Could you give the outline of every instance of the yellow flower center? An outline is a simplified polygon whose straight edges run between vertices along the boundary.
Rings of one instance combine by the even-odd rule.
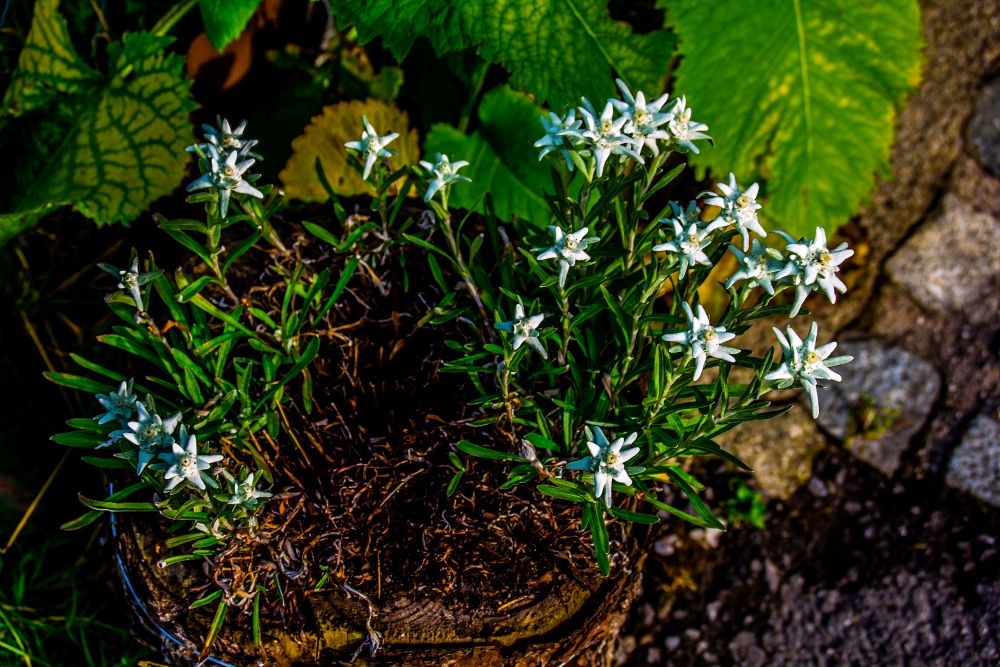
[[[613,123],[609,118],[608,120],[603,120],[600,125],[600,130],[602,134],[606,134],[612,131]]]
[[[234,138],[232,134],[228,133],[221,134],[220,143],[225,146],[232,145],[234,142]]]
[[[606,465],[610,466],[614,466],[618,463],[619,459],[618,455],[610,451],[606,456],[605,461]]]
[[[819,364],[822,360],[820,356],[814,351],[811,351],[806,354],[805,358],[805,362],[807,366],[811,366]]]
[[[634,114],[634,122],[638,124],[644,124],[648,119],[647,113],[643,110],[637,110]]]
[[[703,336],[703,340],[707,342],[711,342],[715,340],[717,336],[716,332],[713,329],[709,328],[704,331]]]
[[[223,170],[224,175],[229,178],[233,178],[237,175],[237,171],[235,167],[231,165],[226,165]]]

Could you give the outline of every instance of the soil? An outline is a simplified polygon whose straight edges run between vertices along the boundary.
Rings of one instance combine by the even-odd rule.
[[[127,559],[145,582],[155,611],[171,632],[198,644],[210,624],[214,604],[190,614],[182,607],[221,585],[238,609],[213,648],[213,655],[238,657],[255,652],[247,637],[256,586],[265,585],[261,607],[264,629],[311,644],[328,631],[345,635],[333,643],[346,658],[366,647],[375,655],[381,635],[398,644],[446,644],[509,643],[552,632],[572,615],[587,614],[588,599],[607,584],[596,570],[589,535],[580,530],[577,506],[538,495],[528,485],[500,492],[509,465],[461,456],[468,470],[453,496],[444,495],[455,469],[447,457],[461,438],[506,452],[512,440],[499,425],[474,428],[469,422],[501,411],[468,407],[466,401],[479,395],[466,374],[442,372],[442,362],[456,355],[444,341],[469,337],[470,323],[462,318],[443,325],[423,326],[423,318],[441,300],[418,247],[405,246],[388,256],[377,250],[358,254],[359,267],[344,294],[316,330],[324,341],[313,370],[311,413],[294,400],[280,414],[289,427],[274,441],[262,430],[253,441],[274,476],[274,498],[263,507],[258,531],[242,531],[221,554],[199,566],[173,565],[170,573],[153,573],[146,562],[158,548],[140,529],[134,545],[125,544]],[[245,303],[279,318],[287,279],[300,258],[313,269],[330,268],[335,282],[348,258],[298,231],[285,240],[289,253],[258,254],[232,282]],[[630,562],[632,549],[623,547],[624,527],[610,525],[616,579]],[[225,441],[225,452],[236,462],[253,467],[251,456]],[[275,651],[289,661],[300,651],[278,640]],[[303,390],[299,381],[286,390],[295,397]],[[380,246],[375,232],[365,242]]]

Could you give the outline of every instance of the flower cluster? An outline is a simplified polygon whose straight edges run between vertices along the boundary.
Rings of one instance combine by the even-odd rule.
[[[643,92],[638,90],[634,95],[623,81],[617,80],[623,99],[609,98],[600,112],[585,97],[578,109],[570,109],[564,117],[551,112],[548,117],[540,118],[546,134],[533,144],[540,149],[539,160],[557,150],[563,157],[569,170],[585,165],[584,158],[591,159],[591,166],[584,170],[590,179],[592,171],[598,177],[602,176],[609,158],[615,154],[621,160],[631,159],[640,164],[644,163],[643,151],[658,157],[662,148],[683,152],[699,153],[699,149],[693,142],[710,138],[705,132],[709,127],[691,120],[691,110],[687,107],[685,98],[670,99],[666,94],[648,103]]]
[[[242,137],[247,123],[243,122],[233,131],[227,119],[221,119],[221,127],[217,129],[209,125],[204,125],[206,143],[189,146],[186,150],[197,153],[202,175],[186,187],[188,192],[205,189],[213,189],[218,199],[219,217],[223,218],[227,216],[230,201],[233,194],[262,198],[264,194],[253,185],[260,176],[246,173],[256,161],[249,151],[258,141]]]
[[[103,446],[119,443],[124,445],[116,457],[132,462],[138,475],[151,472],[166,494],[173,494],[184,488],[199,492],[221,489],[217,479],[220,474],[231,482],[232,490],[231,495],[222,499],[224,504],[254,509],[260,500],[268,498],[271,494],[254,488],[253,474],[245,475],[242,481],[232,482],[232,476],[222,467],[212,467],[223,460],[223,455],[199,453],[197,435],[183,424],[180,412],[164,418],[156,411],[152,395],[142,402],[133,392],[133,380],[122,381],[117,391],[97,395],[96,399],[105,411],[95,417],[99,424],[111,423],[119,427],[110,432],[110,438]]]
[[[816,386],[819,379],[841,381],[841,376],[829,368],[849,362],[854,358],[849,355],[829,357],[838,344],[831,342],[816,348],[818,325],[813,321],[804,342],[791,327],[787,327],[787,337],[777,328],[773,329],[782,349],[782,363],[776,370],[765,376],[765,380],[778,382],[778,388],[788,388],[797,380],[808,395],[813,418],[819,417],[819,408]]]
[[[109,264],[102,263],[98,266],[120,280],[116,287],[129,293],[137,311],[137,318],[141,319],[141,315],[145,310],[141,288],[162,274],[162,270],[156,270],[145,272],[139,271],[139,260],[134,251],[128,269],[119,269]]]
[[[546,248],[536,248],[532,251],[540,253],[535,257],[539,260],[558,259],[560,264],[559,283],[561,288],[565,286],[569,268],[575,265],[577,261],[584,262],[590,260],[590,255],[585,251],[588,245],[600,241],[600,237],[587,237],[588,227],[567,234],[558,225],[550,227],[554,238],[553,245]]]

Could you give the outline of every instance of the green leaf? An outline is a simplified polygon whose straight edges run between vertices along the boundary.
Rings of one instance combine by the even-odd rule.
[[[677,73],[676,92],[687,96],[695,120],[708,124],[717,147],[692,158],[696,167],[711,169],[720,180],[734,171],[743,187],[764,176],[762,191],[767,197],[761,216],[796,236],[813,234],[817,225],[831,231],[855,213],[872,189],[875,173],[887,173],[895,113],[907,92],[918,83],[921,61],[921,22],[917,0],[890,0],[874,3],[863,0],[845,0],[832,5],[804,0],[729,0],[707,3],[696,0],[678,0],[668,3],[668,18],[680,36],[683,59]]]
[[[57,372],[44,372],[43,376],[53,383],[91,394],[106,393],[112,389],[111,385],[73,374]]]
[[[654,524],[659,523],[660,519],[655,515],[631,511],[616,507],[608,507],[608,513],[620,519],[636,523],[645,524]]]
[[[199,0],[199,5],[207,37],[213,48],[221,53],[224,47],[240,35],[262,0]]]
[[[0,244],[58,206],[70,205],[98,223],[121,222],[135,218],[156,198],[171,193],[183,176],[190,157],[182,148],[193,140],[188,116],[194,105],[189,96],[189,82],[183,74],[183,56],[164,52],[171,38],[144,33],[126,34],[122,43],[108,46],[108,74],[101,74],[88,67],[73,50],[64,19],[57,13],[58,0],[37,0],[31,28],[0,110],[0,116],[17,117],[38,110],[31,118],[18,122],[20,132],[36,135],[52,148],[36,173],[31,174],[10,212],[0,215]],[[33,122],[54,104],[74,110],[67,121],[57,125]],[[52,137],[53,126],[59,131]]]
[[[537,159],[537,151],[532,144],[543,132],[539,119],[543,113],[528,97],[503,86],[491,91],[484,96],[479,108],[480,128],[471,135],[464,135],[452,126],[435,124],[425,139],[424,154],[431,155],[438,153],[446,154],[453,160],[467,160],[470,164],[461,172],[473,180],[454,185],[449,194],[449,205],[470,209],[478,203],[487,192],[491,194],[497,217],[506,220],[516,217],[529,220],[544,228],[549,218],[549,210],[540,188],[548,174],[548,166]]]
[[[456,445],[457,449],[473,456],[486,459],[501,460],[524,462],[526,460],[521,457],[516,455],[498,451],[477,445],[466,440],[461,440]]]
[[[674,35],[662,29],[635,35],[627,23],[610,19],[606,0],[464,0],[338,0],[334,5],[339,25],[355,25],[362,45],[380,35],[385,46],[401,61],[418,36],[425,36],[439,54],[475,47],[484,59],[502,64],[512,75],[513,86],[533,92],[537,99],[558,106],[577,102],[581,94],[597,102],[612,93],[612,73],[616,72],[632,86],[646,89],[647,93],[659,93],[661,79],[667,70],[675,45]]]

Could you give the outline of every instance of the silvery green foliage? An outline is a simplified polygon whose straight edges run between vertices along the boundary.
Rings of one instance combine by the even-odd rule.
[[[439,190],[445,192],[454,183],[463,181],[470,182],[470,178],[457,174],[458,170],[468,165],[467,161],[451,162],[447,155],[438,153],[434,165],[426,161],[419,161],[422,168],[432,176],[424,196],[424,201],[429,202]]]
[[[682,307],[688,319],[688,329],[682,332],[665,334],[661,337],[665,341],[679,344],[670,350],[687,351],[695,363],[693,380],[699,380],[708,357],[714,358],[730,362],[736,362],[732,355],[741,352],[736,348],[727,347],[722,344],[735,338],[735,334],[726,331],[725,327],[713,327],[704,308],[699,303],[696,316],[687,302],[682,302]]]
[[[623,450],[623,447],[632,445],[639,435],[636,431],[625,437],[619,437],[610,443],[600,427],[592,426],[593,437],[585,443],[590,455],[567,464],[567,469],[592,472],[594,477],[594,496],[603,500],[606,507],[612,507],[612,483],[617,482],[626,486],[632,486],[632,480],[627,472],[625,464],[641,452],[639,447],[631,447]]]
[[[569,268],[579,261],[583,262],[591,259],[590,255],[584,251],[588,245],[600,241],[600,237],[587,237],[588,227],[566,234],[558,225],[550,226],[553,236],[553,244],[547,248],[535,248],[533,252],[539,252],[536,259],[541,260],[558,259],[560,264],[559,284],[561,287],[565,286]]]
[[[855,252],[848,248],[845,241],[832,250],[828,249],[825,231],[817,226],[815,239],[802,238],[797,242],[789,235],[780,231],[776,232],[788,241],[785,249],[788,254],[787,263],[775,276],[776,280],[788,277],[796,288],[795,300],[791,313],[792,317],[796,316],[808,294],[812,291],[823,291],[831,303],[836,303],[836,292],[845,293],[847,288],[837,275],[840,265]]]
[[[379,159],[389,157],[397,153],[392,149],[385,148],[389,143],[398,138],[399,134],[395,132],[382,136],[372,127],[366,116],[362,117],[363,129],[360,141],[345,142],[345,146],[348,150],[356,153],[364,158],[363,179],[367,181],[374,165]]]
[[[511,344],[512,349],[516,351],[526,342],[539,353],[545,360],[548,356],[545,349],[539,339],[538,327],[544,318],[543,314],[526,316],[522,304],[518,303],[515,307],[515,320],[494,323],[495,328],[512,335]]]
[[[790,325],[787,329],[787,338],[777,327],[773,330],[782,348],[782,363],[778,368],[765,376],[765,380],[778,382],[778,388],[787,388],[797,381],[807,393],[813,418],[817,418],[819,414],[819,405],[817,391],[817,380],[841,381],[841,376],[829,368],[852,361],[853,357],[849,356],[830,357],[838,343],[831,342],[816,348],[818,325],[813,321],[805,340],[800,339]]]
[[[710,197],[704,201],[706,205],[717,206],[721,208],[719,216],[707,227],[707,231],[711,231],[729,226],[734,225],[741,235],[743,240],[742,250],[746,252],[750,246],[749,232],[752,231],[762,237],[768,236],[760,223],[756,212],[763,207],[756,200],[760,188],[756,182],[745,190],[739,188],[735,175],[731,173],[728,184],[720,183],[716,186],[721,191],[722,196],[709,192]]]

